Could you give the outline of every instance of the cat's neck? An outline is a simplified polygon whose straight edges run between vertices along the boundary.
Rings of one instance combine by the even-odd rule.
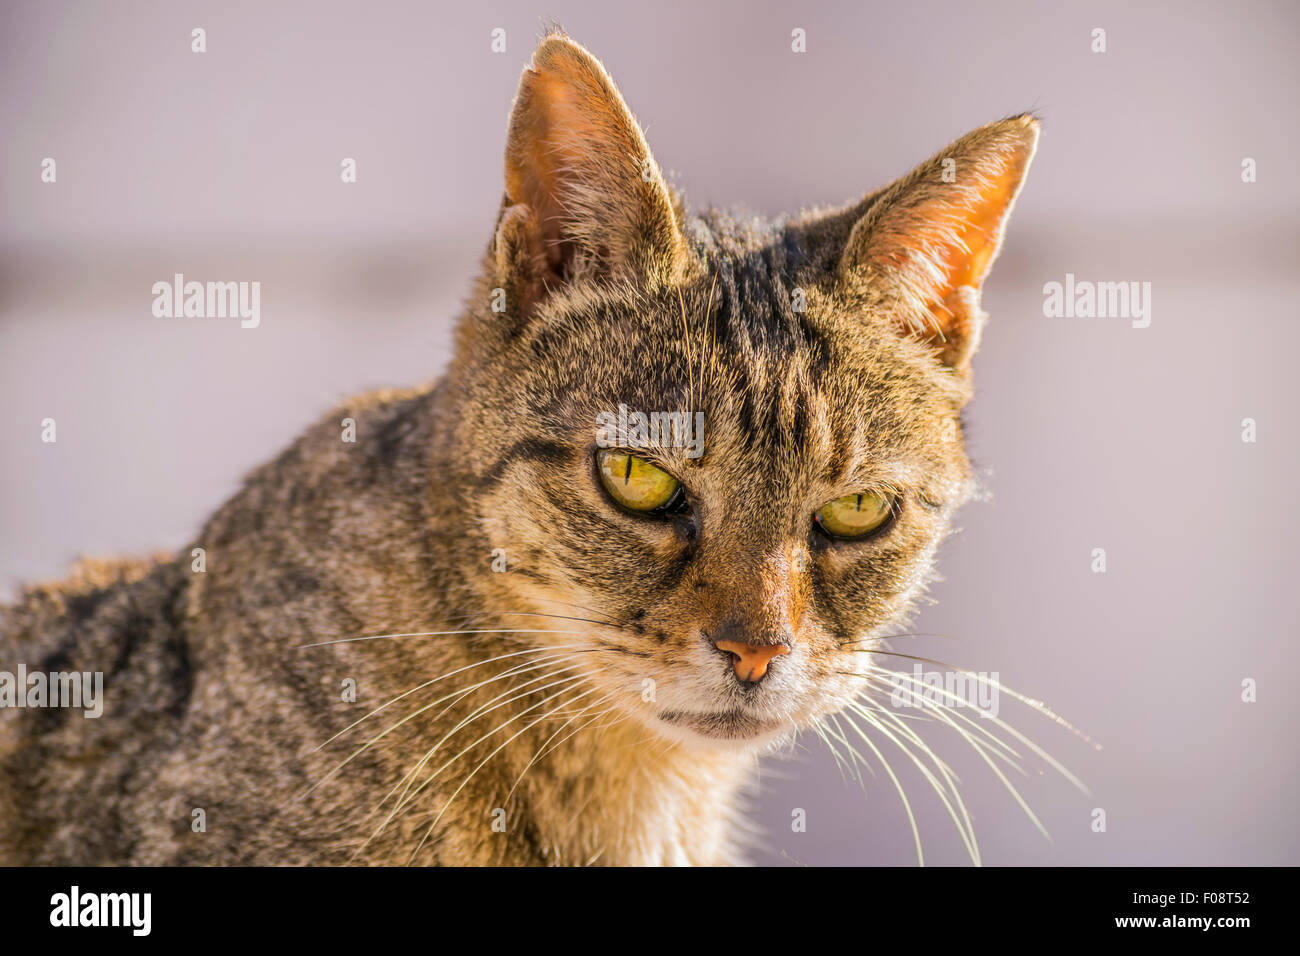
[[[522,797],[546,862],[561,864],[646,865],[717,865],[737,863],[742,813],[740,792],[757,762],[752,754],[699,750],[667,741],[634,720],[616,718],[590,735],[577,734],[546,758],[550,768],[537,775]]]

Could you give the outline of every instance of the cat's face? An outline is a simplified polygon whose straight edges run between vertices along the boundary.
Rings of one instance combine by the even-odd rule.
[[[514,606],[607,623],[571,625],[583,635],[555,635],[554,644],[599,640],[593,668],[597,683],[647,723],[672,736],[750,741],[808,724],[862,689],[863,640],[896,620],[927,580],[934,551],[952,511],[966,496],[968,469],[956,425],[962,392],[929,356],[864,315],[822,323],[809,312],[774,312],[777,291],[756,283],[743,294],[745,269],[763,270],[741,259],[656,296],[593,295],[575,309],[561,303],[521,336],[498,367],[495,386],[508,402],[490,408],[474,428],[506,456],[498,478],[476,498],[478,520],[492,545],[506,550],[507,571],[487,582]],[[633,425],[619,442],[620,405],[624,422],[638,412],[687,412],[690,434],[664,428],[658,444],[642,448]],[[715,644],[728,639],[781,648],[757,682],[742,681],[736,654]],[[861,536],[832,536],[859,531],[824,506],[858,493],[869,497]],[[615,463],[613,488],[601,474],[602,452]],[[637,476],[625,472],[628,451],[669,479],[637,463]]]
[[[479,581],[486,606],[539,615],[572,633],[538,634],[536,643],[574,656],[610,705],[671,739],[712,746],[755,746],[838,710],[865,689],[868,640],[895,627],[930,576],[935,550],[971,480],[957,419],[969,392],[969,360],[980,331],[977,291],[1030,155],[1036,130],[1022,119],[979,131],[947,151],[967,167],[963,186],[945,184],[924,170],[848,209],[770,226],[715,217],[687,221],[655,170],[622,158],[647,154],[639,131],[594,59],[565,39],[544,42],[520,90],[507,155],[507,195],[483,286],[486,301],[505,301],[505,312],[483,308],[463,327],[458,368],[472,533],[505,555],[505,569]]]

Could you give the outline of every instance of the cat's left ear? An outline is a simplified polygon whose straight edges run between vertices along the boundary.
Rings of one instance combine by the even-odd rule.
[[[1026,114],[989,124],[963,137],[894,184],[865,201],[839,260],[839,281],[886,293],[903,333],[931,342],[943,364],[964,371],[977,348],[984,318],[979,301],[980,287],[1000,248],[1007,220],[1033,157],[1039,133],[1038,119]]]

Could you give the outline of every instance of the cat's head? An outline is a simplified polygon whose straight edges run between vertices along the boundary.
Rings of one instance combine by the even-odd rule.
[[[474,583],[487,607],[540,615],[536,645],[585,650],[579,661],[613,706],[669,737],[698,744],[752,746],[835,711],[862,691],[869,639],[896,625],[928,582],[936,547],[971,486],[958,415],[970,395],[970,362],[984,321],[977,297],[1036,146],[1037,122],[1025,115],[990,124],[961,139],[901,180],[849,207],[771,223],[716,214],[690,219],[657,167],[636,122],[598,60],[562,34],[544,39],[522,79],[508,131],[504,200],[480,288],[461,328],[452,379],[459,396],[456,443],[464,470],[467,535],[502,559]]]

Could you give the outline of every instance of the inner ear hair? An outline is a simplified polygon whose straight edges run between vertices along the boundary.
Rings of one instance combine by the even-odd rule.
[[[852,229],[837,268],[840,284],[864,284],[883,291],[894,303],[901,332],[931,343],[943,364],[964,370],[977,347],[985,317],[980,308],[979,291],[1001,246],[1006,224],[1035,152],[1039,131],[1038,119],[1027,113],[983,126],[960,139],[869,200]]]
[[[595,276],[623,276],[642,282],[670,281],[682,267],[684,245],[674,201],[636,121],[600,61],[567,36],[555,32],[542,40],[522,76],[509,124],[505,156],[505,195],[493,252],[503,281],[523,292],[522,309],[526,314],[560,285]]]

